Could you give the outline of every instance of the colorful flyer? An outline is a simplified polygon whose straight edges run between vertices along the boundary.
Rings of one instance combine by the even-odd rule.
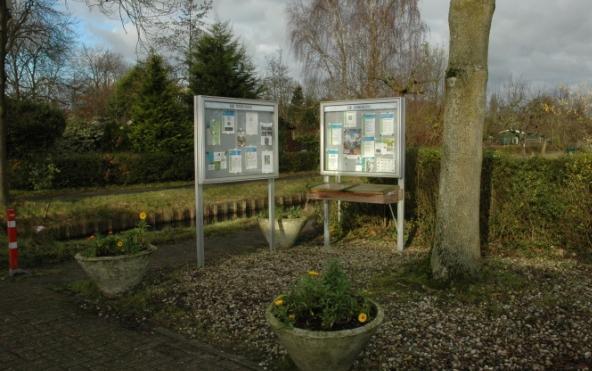
[[[261,145],[266,146],[271,146],[273,142],[273,123],[267,123],[261,122],[260,127],[261,125]]]
[[[262,173],[273,173],[274,171],[273,158],[273,151],[262,151]]]
[[[207,165],[207,169],[210,171],[216,170],[215,169],[215,168],[213,152],[206,152]]]
[[[345,127],[348,128],[353,128],[357,127],[357,113],[354,111],[349,111],[345,113]]]
[[[237,149],[232,149],[234,150],[229,150],[229,173],[236,174],[238,174],[242,172],[242,161],[241,150]]]
[[[209,171],[214,171],[225,170],[226,168],[226,157],[225,152],[206,152],[207,163],[207,167]]]
[[[227,163],[226,152],[214,152],[214,162],[219,164],[219,168],[215,170],[226,170],[227,168]]]
[[[362,141],[362,156],[367,157],[374,157],[375,153],[375,138],[373,137],[364,137]]]
[[[376,115],[373,113],[366,113],[363,115],[364,131],[364,136],[370,137],[374,137],[376,132],[375,129]]]
[[[258,128],[259,124],[258,119],[258,113],[256,112],[246,112],[246,135],[257,135],[258,133]]]
[[[392,138],[383,138],[381,142],[376,142],[376,148],[375,146],[376,154],[379,155],[390,155],[394,154],[394,139]]]
[[[236,115],[235,111],[225,110],[223,113],[223,133],[226,134],[234,134],[235,132]]]
[[[327,170],[330,171],[334,171],[338,170],[339,160],[339,151],[336,149],[328,149],[327,152]]]
[[[255,147],[247,147],[244,149],[245,157],[245,166],[246,170],[250,170],[257,169],[257,148]]]
[[[388,113],[383,113],[380,115],[381,121],[381,135],[386,136],[390,136],[394,134],[394,119],[395,117],[393,112],[386,112]]]
[[[342,137],[342,129],[343,125],[340,123],[330,123],[329,125],[329,129],[330,133],[329,135],[330,141],[328,142],[332,145],[341,145]]]
[[[361,133],[361,129],[355,128],[357,129],[344,129],[344,146],[343,153],[346,155],[361,155],[361,140],[362,136]]]
[[[207,144],[213,146],[220,145],[221,143],[220,136],[221,138],[221,123],[218,119],[213,119],[208,123],[207,128]]]

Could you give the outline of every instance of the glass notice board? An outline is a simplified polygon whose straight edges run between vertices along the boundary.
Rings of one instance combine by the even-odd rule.
[[[321,175],[335,175],[401,178],[404,174],[404,128],[405,122],[403,98],[387,98],[383,99],[331,102],[321,102]]]
[[[195,135],[197,142],[197,170],[199,182],[203,184],[241,181],[274,178],[278,177],[278,130],[277,103],[258,100],[224,98],[220,97],[198,96],[195,99]]]

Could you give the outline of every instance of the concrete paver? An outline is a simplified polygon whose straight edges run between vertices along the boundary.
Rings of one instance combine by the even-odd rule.
[[[151,331],[125,328],[115,320],[100,318],[81,310],[71,298],[51,288],[51,286],[84,278],[84,274],[74,261],[55,267],[38,268],[33,276],[11,279],[5,276],[5,271],[0,271],[0,338],[0,369],[5,370],[182,370],[216,371],[223,370],[257,370],[257,366],[237,356],[227,354],[209,346],[161,331]],[[184,264],[194,264],[194,245],[189,241],[162,249],[154,260],[151,269],[167,269]],[[244,250],[265,246],[254,231],[248,231],[246,237],[252,237],[255,246]],[[211,246],[228,244],[228,238],[213,237]],[[212,251],[212,258],[222,258],[231,252],[225,249],[218,254]],[[235,237],[244,240],[245,235]]]

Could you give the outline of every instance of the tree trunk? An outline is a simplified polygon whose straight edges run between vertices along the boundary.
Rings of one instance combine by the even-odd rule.
[[[491,22],[495,7],[495,0],[451,0],[449,15],[450,37],[449,64],[446,75],[446,85],[443,142],[438,200],[436,218],[436,233],[431,258],[431,266],[434,279],[445,281],[473,277],[478,274],[480,267],[480,242],[479,219],[480,181],[482,162],[482,135],[485,115],[486,91],[488,75],[488,47]]]
[[[7,51],[8,25],[9,14],[7,6],[7,0],[0,0],[0,206],[2,214],[9,204],[8,176],[7,145],[7,117],[6,90],[6,75],[5,64]]]

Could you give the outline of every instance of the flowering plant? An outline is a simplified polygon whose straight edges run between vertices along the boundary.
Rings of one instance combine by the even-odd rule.
[[[149,227],[146,221],[147,217],[146,212],[142,211],[139,215],[140,220],[135,228],[119,235],[97,236],[92,236],[88,239],[92,240],[92,244],[90,248],[85,251],[84,255],[88,257],[99,257],[110,256],[129,255],[137,253],[147,249],[149,245],[145,237],[145,232]]]
[[[279,320],[289,326],[311,330],[330,331],[356,328],[364,325],[376,317],[377,310],[371,301],[353,290],[347,277],[340,266],[336,261],[332,261],[324,274],[314,271],[310,271],[295,284],[287,294],[278,296],[272,304],[272,314]]]

